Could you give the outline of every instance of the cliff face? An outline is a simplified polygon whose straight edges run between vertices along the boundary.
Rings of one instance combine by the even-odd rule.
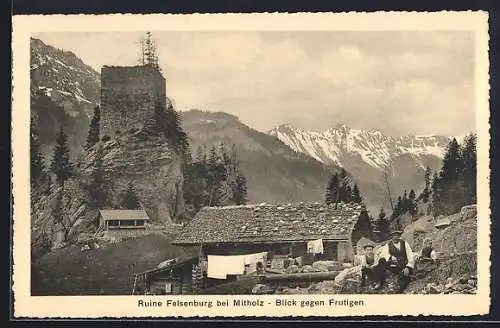
[[[151,218],[168,224],[174,218],[182,214],[184,210],[182,191],[183,178],[181,168],[181,161],[170,148],[163,136],[148,131],[149,127],[147,125],[144,129],[138,130],[133,129],[112,140],[102,143],[104,154],[103,163],[112,183],[115,194],[115,203],[118,203],[119,193],[126,189],[129,182],[133,183],[142,204]],[[87,172],[90,168],[95,154],[95,148],[86,156],[82,170]]]
[[[111,183],[112,191],[112,206],[119,204],[121,192],[126,189],[129,182],[133,183],[140,201],[151,219],[167,224],[184,213],[184,204],[182,194],[182,188],[183,180],[180,160],[170,149],[164,137],[145,126],[142,130],[131,130],[107,142],[101,142],[103,150],[103,165]],[[79,232],[95,230],[96,209],[88,208],[87,195],[82,187],[82,183],[89,174],[93,164],[98,144],[80,158],[76,176],[66,182],[64,188],[53,186],[49,188],[44,187],[32,192],[32,210],[31,214],[32,228],[32,248],[34,253],[41,253],[43,249],[60,247],[76,238]],[[62,204],[63,220],[62,224],[55,224],[53,216],[53,210],[59,196],[62,196]]]

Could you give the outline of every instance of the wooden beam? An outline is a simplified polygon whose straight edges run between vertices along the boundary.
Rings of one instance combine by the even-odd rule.
[[[327,272],[313,272],[307,273],[273,274],[265,274],[260,276],[262,280],[267,281],[272,281],[295,280],[332,280],[338,275],[340,271],[329,271]]]
[[[135,275],[134,280],[133,288],[132,293],[133,296],[135,293],[136,284],[137,280],[137,275]]]

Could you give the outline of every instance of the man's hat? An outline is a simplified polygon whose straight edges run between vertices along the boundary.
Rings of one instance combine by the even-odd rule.
[[[391,236],[395,234],[402,235],[402,231],[398,230],[396,230],[392,231],[389,235]]]
[[[368,243],[364,245],[363,248],[364,249],[368,248],[369,247],[374,248],[375,246],[375,245],[371,243]]]

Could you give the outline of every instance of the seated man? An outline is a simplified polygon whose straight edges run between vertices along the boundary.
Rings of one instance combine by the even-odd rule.
[[[401,239],[401,231],[396,230],[390,233],[391,240],[381,248],[379,255],[380,260],[378,262],[379,266],[387,271],[398,276],[398,293],[402,293],[407,287],[410,281],[410,276],[413,271],[414,265],[414,256],[409,243]],[[385,282],[386,276],[384,273],[380,278],[381,287]]]
[[[361,265],[362,269],[361,270],[362,276],[361,287],[364,287],[366,285],[366,281],[375,281],[379,280],[380,274],[377,270],[381,267],[377,265],[378,261],[376,261],[376,257],[374,253],[374,244],[368,244],[364,246],[365,254],[361,258]]]

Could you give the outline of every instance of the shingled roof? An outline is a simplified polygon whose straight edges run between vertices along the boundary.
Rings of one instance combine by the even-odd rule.
[[[180,235],[174,240],[172,244],[183,245],[218,243],[240,243],[304,241],[322,238],[326,240],[344,240],[350,238],[352,230],[362,209],[359,204],[349,204],[339,203],[338,206],[315,203],[297,203],[299,204],[271,205],[266,204],[218,207],[206,207],[200,210],[190,223],[184,227]]]
[[[105,221],[108,220],[149,220],[149,218],[147,214],[144,210],[140,209],[142,210],[99,210],[100,213]]]

